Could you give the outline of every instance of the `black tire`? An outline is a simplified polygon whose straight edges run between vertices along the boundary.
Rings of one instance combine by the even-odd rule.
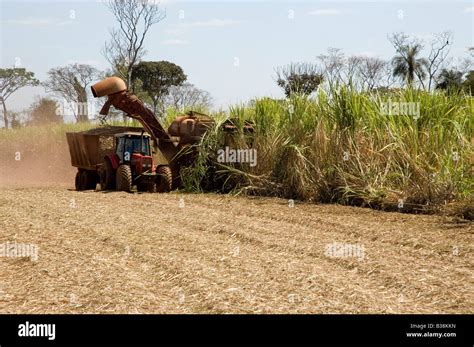
[[[164,166],[159,166],[156,171],[157,175],[156,187],[156,191],[161,193],[168,192],[172,190],[173,178],[171,169],[169,166],[163,165]]]
[[[81,173],[80,178],[80,189],[83,191],[88,189],[88,182],[89,184],[88,178],[89,176],[87,171],[83,170]]]
[[[82,190],[81,187],[81,178],[82,170],[78,170],[77,174],[76,172],[75,181],[75,187],[76,191],[80,191]]]
[[[91,183],[92,189],[97,190],[97,186],[100,182],[99,175],[98,171],[93,171],[91,173],[93,177],[93,181]]]
[[[97,184],[97,175],[95,171],[85,170],[84,170],[81,177],[82,179],[82,190],[91,190],[96,188]]]
[[[130,166],[125,164],[123,164],[118,167],[116,175],[116,186],[118,191],[120,191],[131,192],[132,184],[132,175]]]
[[[114,190],[116,186],[116,177],[115,172],[109,159],[105,159],[105,160],[101,167],[99,171],[99,175],[100,183],[101,190]]]

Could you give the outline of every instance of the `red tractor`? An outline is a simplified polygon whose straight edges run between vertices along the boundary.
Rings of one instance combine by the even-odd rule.
[[[104,162],[99,171],[99,175],[101,190],[111,190],[113,189],[130,192],[133,185],[137,185],[137,191],[160,192],[170,191],[172,182],[171,171],[167,165],[159,166],[155,171],[155,166],[150,143],[150,135],[143,133],[133,132],[115,133],[115,152],[108,154],[104,157]]]
[[[76,190],[82,190],[95,189],[97,184],[100,183],[101,190],[116,190],[130,192],[135,184],[138,191],[159,192],[169,192],[172,188],[172,175],[170,167],[164,164],[157,164],[155,157],[160,161],[160,157],[154,151],[151,141],[150,135],[139,128],[133,127],[105,127],[74,133],[66,133],[71,156],[72,165],[78,168],[75,182]]]

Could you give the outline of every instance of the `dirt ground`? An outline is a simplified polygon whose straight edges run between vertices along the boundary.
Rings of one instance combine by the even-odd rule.
[[[75,192],[70,184],[28,188],[0,187],[0,244],[30,246],[30,257],[5,256],[0,256],[0,313],[474,313],[473,257],[472,252],[474,223],[441,216],[412,215],[333,205],[291,204],[281,199],[234,197],[214,195],[164,194],[105,192]],[[333,244],[346,249],[345,253],[330,253]],[[36,248],[38,258],[31,256]]]

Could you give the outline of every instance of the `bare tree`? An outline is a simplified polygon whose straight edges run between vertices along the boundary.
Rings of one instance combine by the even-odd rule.
[[[441,70],[446,59],[449,53],[449,49],[452,42],[452,32],[441,32],[443,33],[434,34],[432,40],[430,44],[431,48],[427,59],[428,63],[426,67],[428,79],[428,83],[427,87],[430,91],[435,80],[437,75]]]
[[[360,78],[360,70],[361,64],[364,58],[365,57],[359,56],[357,56],[353,55],[355,56],[350,56],[345,60],[346,65],[344,70],[347,83],[353,86],[358,89],[358,88],[363,86],[359,86]]]
[[[111,37],[110,41],[105,44],[103,51],[104,57],[108,60],[115,72],[125,80],[130,89],[132,78],[132,73],[134,65],[139,62],[146,52],[143,45],[145,37],[152,25],[162,21],[165,17],[165,12],[161,10],[155,0],[108,0],[107,5],[115,17],[119,25],[118,29],[113,29],[110,31]]]
[[[196,109],[199,108],[209,108],[212,103],[212,98],[209,92],[200,89],[196,87],[190,83],[184,83],[177,86],[173,86],[170,88],[164,104],[167,106],[173,107],[177,110],[183,110],[186,108]]]
[[[389,89],[395,83],[395,79],[393,75],[392,65],[389,61],[385,61],[384,67],[383,68],[382,77],[383,84],[381,84],[381,87]]]
[[[48,71],[48,75],[49,79],[42,84],[48,92],[51,92],[64,99],[67,103],[71,104],[73,114],[77,121],[87,121],[89,117],[87,88],[99,75],[99,71],[90,65],[84,64],[72,64],[62,67],[54,68]]]
[[[369,91],[377,87],[381,86],[381,82],[383,79],[387,62],[379,58],[373,57],[367,57],[363,56],[365,57],[360,57],[359,72],[362,88],[367,88]]]
[[[336,48],[328,48],[327,54],[322,54],[317,57],[323,66],[325,79],[327,80],[329,84],[338,83],[343,81],[343,72],[346,66],[344,53],[340,49]]]

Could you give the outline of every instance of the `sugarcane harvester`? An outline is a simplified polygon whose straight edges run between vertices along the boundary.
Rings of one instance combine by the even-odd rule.
[[[143,129],[135,127],[111,127],[99,128],[77,133],[66,133],[71,157],[72,165],[78,168],[75,185],[77,190],[95,189],[96,183],[100,183],[101,190],[112,190],[131,191],[132,187],[136,185],[138,191],[165,192],[172,190],[180,185],[179,170],[184,165],[191,165],[194,159],[195,149],[192,145],[199,142],[213,121],[210,117],[196,112],[189,112],[185,115],[179,116],[172,122],[167,132],[163,127],[150,109],[136,96],[129,92],[124,81],[117,77],[109,77],[95,84],[91,87],[94,97],[108,97],[99,114],[106,116],[111,106],[124,112],[127,116],[137,120],[142,125]]]

